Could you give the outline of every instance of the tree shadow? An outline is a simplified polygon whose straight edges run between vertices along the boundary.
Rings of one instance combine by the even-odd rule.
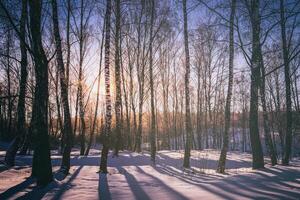
[[[156,165],[155,168],[158,171],[163,174],[167,174],[167,175],[179,178],[183,178],[191,182],[192,184],[193,182],[200,183],[207,183],[218,180],[218,179],[223,178],[223,176],[215,174],[208,174],[197,172],[187,172],[189,173],[179,171],[175,169],[171,166],[163,165]]]
[[[265,169],[251,173],[223,178],[218,180],[214,179],[207,179],[206,174],[198,174],[194,176],[182,176],[182,174],[178,174],[178,172],[172,168],[166,168],[165,166],[161,166],[157,165],[154,169],[160,173],[175,177],[182,181],[187,183],[192,184],[221,197],[222,198],[229,199],[233,198],[232,195],[236,198],[248,198],[263,199],[267,198],[284,199],[295,199],[299,198],[300,194],[299,187],[287,184],[286,182],[292,182],[299,183],[298,179],[300,178],[300,175],[297,170],[287,169],[281,169],[281,171],[276,168],[271,168]],[[272,178],[262,172],[267,172],[273,174]],[[208,175],[209,178],[212,175]],[[285,188],[281,187],[284,186]]]
[[[59,186],[59,190],[55,193],[55,196],[51,199],[60,199],[63,194],[69,189],[73,187],[71,184],[74,179],[76,178],[83,167],[84,166],[81,166],[77,168],[71,176],[68,181]]]
[[[294,169],[284,169],[277,167],[279,166],[275,166],[271,168],[266,168],[262,170],[256,172],[256,173],[265,178],[270,178],[263,172],[269,173],[273,175],[273,180],[272,182],[276,184],[276,183],[291,189],[296,189],[300,191],[300,187],[295,185],[291,185],[286,182],[292,182],[298,184],[300,184],[300,175],[298,171]],[[284,176],[282,175],[283,173],[284,175]]]
[[[25,199],[23,200],[32,199],[42,199],[45,195],[46,193],[55,188],[59,187],[59,184],[54,180],[46,186],[45,187],[35,186],[30,191],[19,197],[16,199]],[[32,188],[27,188],[30,189]]]
[[[111,200],[111,192],[110,194],[107,178],[107,174],[103,173],[99,173],[99,177],[98,190],[98,195],[99,199],[110,200]]]
[[[122,173],[125,177],[128,184],[136,200],[137,199],[141,199],[146,200],[150,199],[149,195],[145,192],[141,186],[141,184],[148,184],[145,182],[138,182],[134,176],[128,172],[125,168],[121,167],[117,167],[118,171]]]
[[[184,196],[180,193],[170,187],[163,182],[161,180],[154,176],[146,172],[142,169],[139,167],[137,167],[137,171],[149,177],[153,180],[152,183],[153,185],[153,183],[157,183],[161,189],[167,191],[168,195],[171,199],[179,199],[183,200],[188,199],[188,198]]]
[[[145,200],[152,199],[154,197],[150,195],[155,195],[148,192],[144,190],[144,187],[151,189],[151,187],[155,193],[156,190],[160,192],[163,191],[163,193],[159,194],[170,199],[179,199],[184,200],[189,199],[183,195],[172,188],[156,177],[150,174],[145,172],[143,169],[138,166],[135,166],[136,172],[140,173],[139,174],[139,175],[134,175],[129,172],[126,168],[118,166],[117,169],[125,178],[128,185],[134,197],[134,199],[141,199]],[[140,180],[136,180],[138,176],[142,179]],[[156,198],[164,198],[160,196]]]
[[[8,189],[2,193],[0,195],[0,199],[6,199],[10,198],[15,195],[15,194],[24,190],[34,183],[35,182],[34,178],[30,177],[27,178],[22,182],[16,185],[15,186]]]
[[[182,162],[182,158],[174,158],[169,155],[158,153],[157,160],[157,165],[153,168],[159,173],[174,177],[181,181],[195,186],[210,193],[218,196],[223,199],[241,199],[239,198],[262,199],[270,198],[279,199],[299,199],[300,193],[300,175],[296,169],[285,167],[273,167],[245,174],[226,177],[216,174],[207,174],[190,172],[188,173],[183,172]],[[140,166],[151,166],[150,157],[148,153],[144,154],[138,154],[124,151],[126,152],[120,152],[119,157],[108,159],[108,166],[118,169],[124,176],[133,194],[136,199],[150,199],[151,195],[144,190],[143,186],[148,187],[160,187],[174,199],[178,198],[183,199],[188,199],[173,188],[169,187],[167,183],[142,169]],[[55,178],[60,181],[68,177],[70,177],[65,183],[53,182],[44,188],[34,187],[34,178],[29,178],[0,194],[0,199],[8,199],[20,192],[28,192],[19,199],[40,199],[45,196],[47,192],[52,191],[54,195],[53,199],[60,199],[67,190],[73,187],[71,183],[76,178],[80,171],[85,166],[99,166],[100,156],[87,156],[89,157],[74,155],[71,159],[71,166],[80,166],[69,176],[65,176],[59,173],[54,174]],[[111,194],[106,174],[99,174],[98,195],[100,199],[112,199]],[[248,161],[238,160],[228,160],[231,169],[248,166],[251,165]],[[147,177],[147,181],[136,179],[137,177],[124,168],[127,166],[135,166],[138,173]],[[210,159],[204,159],[210,164],[204,165],[209,169],[215,169],[218,161]],[[32,156],[21,157],[23,165],[16,168],[22,169],[26,165],[31,162]],[[52,159],[53,166],[60,166],[61,156],[54,156]],[[201,160],[192,158],[191,165],[198,167]]]
[[[25,194],[17,198],[18,199],[41,199],[50,191],[56,191],[55,195],[52,199],[59,199],[66,190],[71,187],[70,184],[76,177],[79,173],[81,169],[84,166],[79,166],[75,171],[70,177],[68,181],[62,184],[59,183],[55,180],[54,180],[46,186],[44,187],[37,186],[33,183],[35,183],[35,179],[30,177],[28,178],[24,181],[15,186],[10,188],[1,194],[0,195],[0,199],[8,199],[20,192],[26,192]],[[58,173],[54,173],[54,177],[56,177]]]
[[[201,169],[213,169],[213,170],[217,169],[218,161],[219,160],[214,160],[212,159],[199,156],[199,158],[190,158],[190,162],[191,166],[194,166]],[[167,165],[175,167],[178,169],[182,169],[182,162],[183,158],[173,158],[168,155],[160,153],[157,153],[157,163],[168,166]],[[252,165],[250,161],[241,160],[237,160],[227,159],[226,162],[226,169],[238,169],[240,168],[251,167]]]
[[[9,167],[5,165],[5,164],[0,162],[0,173],[9,169]]]

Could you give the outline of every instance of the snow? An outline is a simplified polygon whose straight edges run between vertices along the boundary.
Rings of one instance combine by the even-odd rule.
[[[219,151],[214,150],[192,151],[191,164],[191,169],[182,169],[183,151],[158,151],[156,166],[151,163],[149,153],[145,152],[140,154],[132,152],[126,151],[120,153],[119,157],[113,157],[109,154],[108,174],[99,174],[100,152],[93,149],[88,157],[80,156],[77,150],[72,152],[71,167],[69,176],[65,177],[57,171],[62,157],[53,152],[52,161],[55,180],[45,188],[36,187],[34,182],[30,176],[30,167],[32,156],[17,157],[17,166],[9,169],[0,168],[0,199],[77,199],[81,200],[88,199],[129,199],[153,199],[157,200],[166,199],[257,199],[300,199],[300,160],[294,159],[291,166],[279,166],[271,167],[267,164],[265,170],[251,170],[251,155],[246,153],[234,152],[229,152],[227,163],[227,175],[222,175],[215,173]],[[2,161],[4,152],[2,151],[0,155]]]

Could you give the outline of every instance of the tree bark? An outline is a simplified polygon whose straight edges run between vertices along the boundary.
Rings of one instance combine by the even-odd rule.
[[[292,124],[293,126],[292,119],[292,111],[291,90],[291,85],[289,63],[289,52],[287,44],[286,29],[286,22],[285,13],[284,8],[285,10],[284,4],[284,0],[280,0],[280,24],[281,28],[282,46],[282,50],[284,65],[285,84],[285,88],[286,96],[285,94],[286,100],[286,124],[285,143],[284,156],[282,160],[282,164],[287,165],[289,165],[289,161],[291,156],[292,140]]]
[[[151,0],[151,13],[150,32],[149,51],[149,68],[150,80],[150,84],[151,112],[151,128],[150,133],[151,155],[151,159],[155,164],[156,148],[156,140],[155,123],[156,125],[155,116],[155,112],[154,95],[154,91],[153,64],[153,49],[152,45],[153,41],[153,29],[154,19],[155,5],[155,1],[153,0]]]
[[[83,69],[84,49],[83,48],[84,38],[83,32],[85,31],[83,25],[84,7],[83,2],[85,1],[81,0],[80,17],[80,24],[79,43],[79,75],[78,82],[79,80],[78,87],[78,93],[79,111],[79,115],[81,124],[80,135],[80,155],[84,155],[85,149],[85,131],[86,127],[85,122],[85,112],[84,105],[83,86]]]
[[[258,91],[260,83],[260,60],[259,55],[261,55],[260,32],[260,23],[259,4],[259,0],[253,0],[251,7],[251,14],[250,14],[252,29],[252,54],[251,61],[252,59],[251,74],[251,79],[250,114],[249,118],[250,138],[252,150],[253,161],[252,165],[253,169],[264,168],[264,160],[261,143],[259,134],[258,117]]]
[[[175,95],[174,93],[175,98],[174,113],[174,129],[175,145],[175,150],[178,150],[178,133],[177,126],[178,120],[177,122],[178,114],[178,98],[177,85],[177,81],[176,66],[174,61],[174,68],[173,66],[174,72],[174,91]]]
[[[185,119],[186,133],[187,137],[186,138],[186,143],[185,147],[184,158],[183,167],[188,168],[190,167],[190,162],[191,140],[192,129],[191,125],[190,106],[190,96],[189,91],[190,71],[190,64],[189,47],[188,34],[187,15],[186,0],[183,0],[183,7],[184,27],[184,36],[185,56],[185,83],[185,99],[186,115]]]
[[[70,25],[71,9],[71,0],[67,0],[67,18],[66,35],[66,40],[67,50],[66,67],[65,74],[67,86],[68,89],[69,87],[69,82],[70,66],[70,58],[71,52],[70,35]]]
[[[62,48],[59,27],[57,8],[57,4],[56,0],[52,0],[52,15],[53,21],[54,35],[56,47],[56,52],[57,66],[59,73],[61,90],[60,92],[63,106],[64,122],[62,132],[63,139],[64,143],[63,148],[63,154],[61,166],[61,170],[66,174],[68,174],[70,167],[70,156],[71,150],[73,143],[73,132],[72,128],[70,111],[69,107],[68,90],[68,81],[65,75],[65,68],[63,60]]]
[[[9,56],[7,56],[6,60],[7,70],[6,68],[7,82],[7,94],[8,108],[7,113],[8,111],[7,126],[6,133],[8,137],[11,134],[12,130],[12,113],[13,105],[11,91],[11,60]],[[7,31],[6,49],[6,54],[9,55],[10,55],[11,45],[12,39],[12,35],[10,30]]]
[[[202,101],[201,94],[202,96],[201,89],[201,79],[200,62],[197,71],[197,115],[196,123],[197,129],[196,127],[197,133],[197,137],[198,149],[201,150],[202,150],[202,125],[201,121],[202,105],[203,102]]]
[[[233,72],[234,62],[233,64],[234,58],[234,21],[236,5],[236,0],[232,0],[231,3],[230,25],[229,36],[229,74],[228,87],[226,100],[225,111],[225,128],[223,138],[223,144],[218,164],[217,172],[220,173],[225,173],[225,167],[226,159],[228,148],[228,143],[229,141],[228,134],[230,126],[230,109],[232,92],[233,84]]]
[[[36,80],[34,99],[33,107],[32,120],[32,132],[34,139],[34,151],[32,169],[32,176],[37,177],[37,185],[46,185],[51,182],[53,177],[52,172],[52,168],[51,163],[49,142],[48,129],[48,82],[48,61],[45,54],[42,43],[41,26],[41,12],[42,4],[41,0],[29,0],[30,12],[30,30],[32,38],[33,55]]]
[[[122,100],[121,97],[121,80],[120,59],[120,52],[119,47],[120,49],[120,31],[121,25],[120,23],[121,17],[120,0],[116,0],[115,2],[116,10],[116,24],[115,45],[115,87],[116,95],[115,104],[116,124],[116,135],[115,148],[114,155],[117,156],[121,145],[122,138],[121,132],[122,128],[121,111]]]
[[[111,106],[110,85],[110,37],[111,21],[110,23],[111,13],[111,0],[107,0],[105,19],[105,69],[105,89],[106,105],[105,126],[105,130],[102,138],[103,144],[101,155],[100,172],[105,173],[107,173],[107,159],[109,148],[110,141],[111,125]]]

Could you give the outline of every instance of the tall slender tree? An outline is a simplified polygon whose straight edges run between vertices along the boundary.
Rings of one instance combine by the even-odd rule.
[[[10,56],[7,56],[6,59],[6,71],[7,83],[6,87],[7,97],[7,118],[6,131],[7,133],[11,133],[12,129],[12,114],[13,110],[12,93],[12,82],[11,78],[12,72],[12,65]],[[11,54],[12,46],[12,31],[7,27],[8,29],[6,35],[6,40],[5,45],[6,51],[6,55],[10,55]]]
[[[150,88],[151,108],[151,127],[150,134],[151,142],[150,140],[151,146],[151,159],[154,163],[155,162],[156,148],[156,136],[155,123],[156,125],[155,118],[155,114],[154,95],[154,91],[153,64],[153,26],[154,22],[155,4],[155,0],[151,0],[151,17],[150,32],[149,51],[149,68],[150,84]]]
[[[121,145],[122,138],[121,132],[122,128],[121,111],[122,100],[121,91],[121,79],[120,58],[120,31],[121,25],[120,23],[121,19],[121,15],[120,0],[116,0],[115,2],[116,10],[115,9],[116,15],[116,22],[115,27],[116,25],[115,40],[115,87],[116,95],[115,104],[116,124],[116,138],[114,155],[117,156]]]
[[[202,150],[202,125],[201,121],[202,115],[202,103],[203,105],[202,96],[201,79],[201,64],[199,61],[198,64],[196,71],[197,69],[197,102],[196,125],[197,137],[198,149]]]
[[[84,14],[84,9],[85,11],[84,5],[84,1],[82,0],[80,2],[80,17],[79,38],[79,66],[78,85],[78,100],[79,108],[80,126],[80,148],[80,155],[84,155],[85,149],[85,128],[86,130],[85,117],[84,99],[83,90],[83,86],[84,74],[83,69],[84,53],[84,49],[85,35],[84,37],[85,32],[84,27],[85,29],[84,18],[83,20]]]
[[[64,122],[62,131],[63,141],[64,146],[63,147],[63,154],[61,166],[61,171],[62,169],[65,174],[68,174],[70,166],[70,156],[73,140],[73,132],[71,122],[71,118],[69,106],[68,91],[68,85],[65,73],[65,65],[64,65],[62,49],[61,40],[58,17],[57,4],[56,0],[52,0],[52,12],[53,28],[54,36],[56,47],[56,58],[58,71],[59,73],[61,90],[60,92],[63,106]]]
[[[105,64],[104,68],[105,72],[105,99],[106,105],[105,124],[105,128],[104,132],[102,136],[102,140],[103,146],[101,154],[100,172],[105,173],[107,173],[107,160],[110,142],[111,124],[111,111],[112,107],[111,106],[110,85],[110,38],[111,20],[110,22],[111,14],[111,0],[107,0],[105,19],[105,56]]]
[[[227,93],[225,109],[225,128],[223,138],[223,144],[218,164],[217,172],[220,173],[224,173],[225,171],[225,167],[226,159],[228,148],[228,139],[229,141],[228,135],[230,124],[230,115],[231,115],[230,111],[231,99],[232,93],[233,81],[234,53],[234,21],[236,5],[236,0],[232,0],[231,3],[231,7],[229,31],[229,67],[228,65],[229,73],[228,88]]]
[[[66,46],[67,50],[66,63],[66,71],[65,75],[67,83],[67,88],[69,88],[69,83],[70,67],[70,62],[71,52],[70,35],[70,28],[71,8],[71,0],[67,0],[67,13],[66,36]]]
[[[292,140],[292,111],[291,90],[291,83],[289,62],[289,52],[287,44],[286,29],[286,22],[285,13],[284,0],[280,0],[280,24],[281,28],[282,46],[282,50],[284,65],[285,88],[286,112],[286,124],[285,143],[284,156],[282,160],[282,164],[287,165],[289,164],[290,156],[291,156]]]
[[[184,158],[183,167],[188,168],[190,167],[190,156],[192,137],[191,115],[190,112],[190,96],[189,92],[190,72],[190,62],[189,47],[188,34],[187,13],[187,5],[186,0],[183,0],[183,7],[184,27],[184,38],[185,58],[185,105],[186,111],[185,115],[186,137],[186,142],[185,147]]]
[[[145,52],[145,45],[147,30],[147,23],[144,23],[145,28],[144,33],[144,39],[142,36],[143,31],[142,30],[142,25],[143,25],[142,21],[145,9],[145,0],[141,0],[141,8],[137,23],[137,44],[136,61],[137,75],[138,83],[139,97],[138,110],[139,108],[138,117],[138,122],[136,135],[135,140],[135,145],[134,150],[138,152],[141,152],[142,137],[143,125],[142,127],[143,114],[144,94],[145,74],[145,64],[144,60]]]

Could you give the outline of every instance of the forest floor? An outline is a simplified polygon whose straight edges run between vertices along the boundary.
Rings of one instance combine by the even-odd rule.
[[[29,178],[31,170],[30,165],[33,156],[18,156],[15,167],[6,170],[3,166],[0,169],[0,199],[77,199],[82,200],[86,199],[90,200],[97,199],[123,199],[127,200],[138,199],[144,200],[149,199],[163,200],[164,199],[239,199],[300,199],[300,159],[294,159],[290,166],[279,166],[271,167],[268,163],[265,170],[251,170],[251,155],[246,153],[234,152],[229,152],[226,166],[228,174],[222,175],[215,173],[219,152],[214,150],[192,151],[191,164],[192,168],[189,170],[182,169],[183,151],[159,151],[157,155],[157,161],[155,166],[151,163],[149,153],[144,152],[139,154],[127,151],[122,151],[118,157],[112,157],[112,154],[109,155],[109,174],[98,174],[100,159],[100,152],[93,149],[91,153],[88,157],[80,156],[78,151],[73,151],[72,154],[70,174],[66,177],[57,172],[62,157],[52,152],[52,162],[55,180],[45,188],[36,187],[33,179]],[[4,151],[0,151],[0,160],[3,160]]]

